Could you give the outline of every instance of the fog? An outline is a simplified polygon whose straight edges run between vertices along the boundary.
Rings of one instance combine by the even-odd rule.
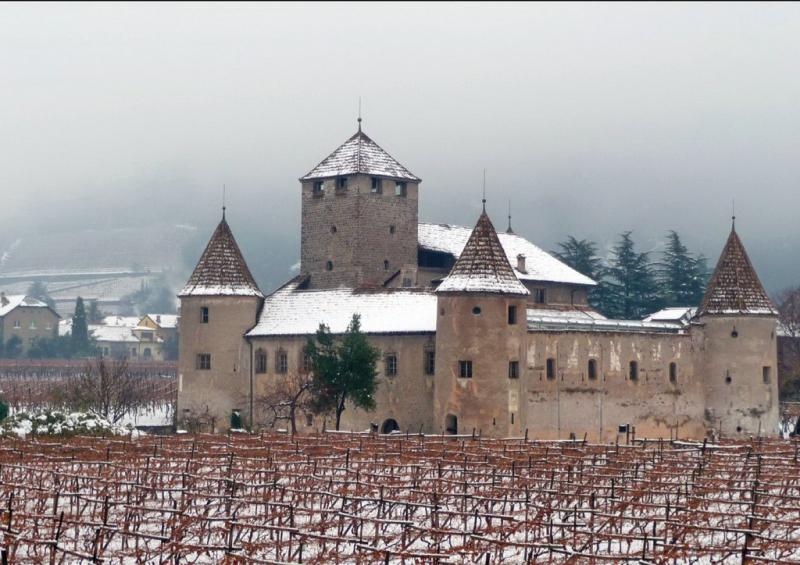
[[[631,229],[641,249],[657,251],[667,229],[678,230],[691,250],[706,254],[713,265],[730,228],[731,204],[735,198],[737,228],[770,292],[800,282],[800,189],[800,103],[800,6],[795,4],[607,5],[416,4],[259,5],[227,4],[2,4],[0,17],[0,245],[29,234],[82,228],[143,227],[166,222],[197,225],[201,247],[219,218],[223,183],[227,188],[229,220],[265,290],[283,282],[299,255],[299,179],[355,131],[359,96],[366,132],[421,179],[420,219],[473,225],[480,208],[482,170],[487,169],[488,212],[503,229],[510,200],[515,230],[548,250],[570,234],[610,246],[619,232]]]

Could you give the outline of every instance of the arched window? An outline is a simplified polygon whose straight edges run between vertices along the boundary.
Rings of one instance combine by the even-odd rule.
[[[635,361],[631,361],[629,367],[629,377],[631,381],[637,381],[638,379],[638,363]]]
[[[333,262],[329,260],[329,261],[326,262],[326,270],[328,271],[332,271],[333,269]]]
[[[588,380],[597,380],[597,363],[596,359],[589,359],[588,364]]]
[[[381,434],[388,434],[400,430],[399,425],[396,420],[390,418],[384,421],[381,427]]]
[[[267,372],[267,353],[262,349],[258,349],[255,356],[255,373],[262,374]]]
[[[383,266],[384,270],[388,270],[390,265],[390,264],[388,260],[384,260],[383,262]]]

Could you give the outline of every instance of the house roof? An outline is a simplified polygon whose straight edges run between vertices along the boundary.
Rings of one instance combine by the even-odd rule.
[[[580,310],[562,311],[544,310],[528,308],[527,313],[527,331],[574,331],[628,333],[655,333],[682,334],[686,332],[685,326],[677,323],[646,321],[608,319],[593,311]]]
[[[47,304],[37,299],[24,295],[3,295],[5,300],[0,299],[0,317],[2,317],[19,307],[50,308]]]
[[[303,279],[298,277],[266,298],[256,325],[247,335],[253,337],[283,335],[309,335],[316,332],[320,323],[326,324],[333,333],[344,333],[354,314],[360,314],[362,332],[371,334],[428,333],[436,331],[437,298],[430,290],[416,289],[387,289],[371,290],[343,288],[323,290],[302,290],[298,288]]]
[[[223,213],[223,218],[215,230],[189,280],[179,294],[180,297],[191,296],[254,296],[263,297],[245,261],[227,222]]]
[[[528,295],[529,291],[519,280],[511,266],[494,228],[485,210],[480,216],[471,234],[451,271],[436,290],[437,293],[452,292],[479,292],[524,295]]]
[[[642,321],[649,322],[661,322],[681,324],[687,324],[696,313],[697,308],[695,307],[682,306],[684,307],[670,307],[664,308],[645,317]]]
[[[734,227],[733,227],[710,280],[698,311],[698,315],[715,314],[733,314],[776,315],[777,311],[764,289],[741,241]]]
[[[353,174],[365,174],[417,182],[421,180],[405,168],[361,130],[359,126],[359,130],[300,180],[320,179]]]
[[[589,286],[595,286],[596,282],[578,272],[521,236],[513,233],[497,233],[498,237],[508,260],[519,280],[526,281],[549,282]],[[418,244],[421,249],[448,254],[455,258],[459,257],[472,232],[468,227],[446,224],[420,223],[418,229]],[[525,255],[525,272],[516,269],[518,255]]]
[[[109,316],[105,316],[102,321],[102,325],[106,326],[129,327],[136,327],[139,323],[141,317],[137,316],[125,316],[111,315]]]
[[[177,328],[179,316],[175,314],[156,314],[150,313],[145,316],[148,317],[162,329],[172,329]]]

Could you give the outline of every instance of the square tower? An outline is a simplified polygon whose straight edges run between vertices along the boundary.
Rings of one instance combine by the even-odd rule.
[[[418,188],[420,179],[407,170],[365,134],[360,130],[300,180],[302,189],[301,260],[301,274],[310,275],[309,287],[316,288],[379,286],[397,277],[401,286],[416,286],[418,233]]]

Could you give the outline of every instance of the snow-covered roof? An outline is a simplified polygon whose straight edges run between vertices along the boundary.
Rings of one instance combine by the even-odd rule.
[[[528,295],[529,291],[518,279],[511,266],[488,215],[484,211],[479,218],[469,238],[451,271],[435,291],[439,293],[452,292],[480,292],[521,295]]]
[[[698,311],[698,315],[719,314],[777,315],[777,311],[764,289],[741,241],[736,231],[732,229],[706,290]]]
[[[698,309],[695,307],[668,307],[651,314],[644,318],[643,321],[648,322],[662,322],[684,324],[688,323],[695,314]]]
[[[224,215],[210,239],[188,282],[180,292],[178,296],[252,296],[263,297],[244,259]]]
[[[498,233],[498,238],[517,277],[523,281],[551,282],[590,286],[596,285],[595,281],[583,275],[519,235],[506,233]],[[470,228],[456,225],[444,224],[420,223],[418,229],[418,241],[420,248],[431,251],[446,253],[456,258],[460,256],[471,233]],[[517,255],[525,255],[525,272],[517,270]]]
[[[0,317],[2,317],[19,307],[49,308],[47,304],[37,299],[24,295],[3,295],[0,299]]]
[[[159,325],[160,328],[165,329],[172,329],[177,328],[179,316],[175,314],[146,314],[152,321]]]
[[[583,331],[606,332],[657,333],[665,333],[680,334],[684,333],[683,326],[673,323],[637,321],[608,319],[593,311],[576,310],[568,311],[558,311],[529,308],[527,312],[527,326],[529,331]]]
[[[266,298],[257,324],[247,335],[253,337],[283,335],[309,335],[316,332],[320,323],[326,324],[333,333],[341,333],[345,331],[354,314],[360,314],[362,331],[369,334],[427,333],[436,331],[437,298],[432,292],[420,289],[399,289],[357,290],[345,288],[325,290],[298,290],[299,279],[295,279]]]
[[[420,182],[419,178],[415,176],[359,129],[360,130],[340,146],[300,180],[307,180],[328,178],[345,175],[362,174],[386,177],[415,182]]]
[[[102,321],[102,325],[107,326],[129,327],[130,328],[136,327],[138,325],[141,318],[138,316],[120,316],[113,315],[109,316],[105,316]]]
[[[126,343],[138,343],[139,339],[133,333],[133,327],[123,326],[89,325],[89,334],[98,341]]]

